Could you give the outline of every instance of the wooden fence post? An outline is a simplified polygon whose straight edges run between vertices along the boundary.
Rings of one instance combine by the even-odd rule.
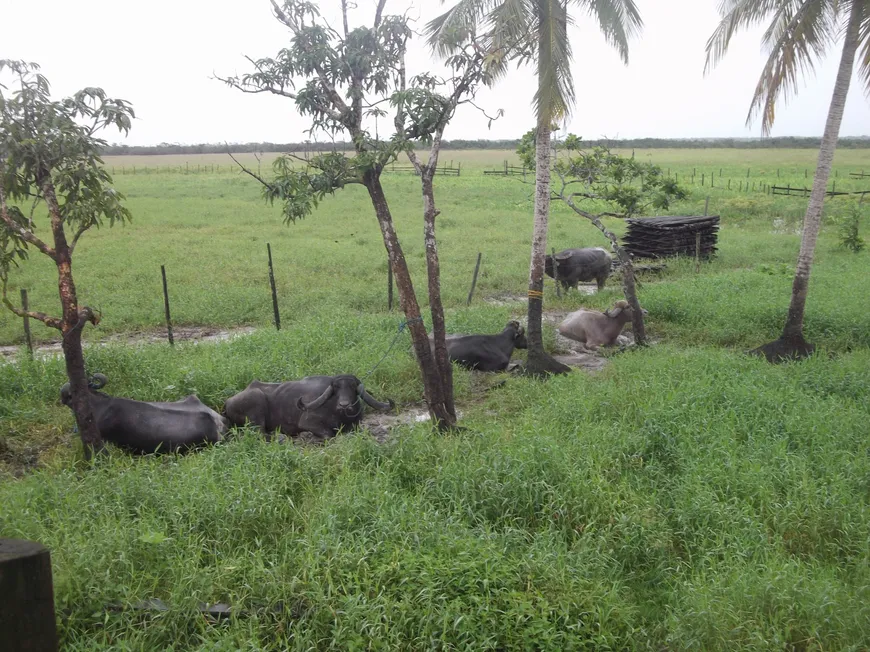
[[[0,638],[4,650],[27,652],[57,652],[58,644],[53,595],[52,570],[49,550],[39,543],[25,540],[0,538]]]
[[[696,231],[695,244],[695,272],[696,274],[700,272],[700,260],[701,238],[701,233]]]
[[[556,292],[558,298],[561,298],[561,292],[559,284],[558,263],[556,256],[555,248],[551,248],[553,268]]]
[[[25,316],[23,318],[23,327],[24,329],[26,346],[30,357],[33,358],[33,348],[30,328],[29,317]],[[21,297],[22,310],[27,312],[29,309],[27,290],[22,288],[20,291]]]
[[[276,330],[280,331],[280,317],[278,305],[276,286],[274,274],[270,243],[267,243],[268,266],[270,283],[275,325],[276,325]]]
[[[477,258],[470,290],[467,300],[467,307],[471,303],[478,277],[478,274],[481,262],[482,252],[479,252]]]
[[[171,322],[170,307],[165,266],[161,264],[161,269],[163,289],[164,298],[165,316],[167,327],[168,339],[171,346],[174,346],[174,340],[172,326]]]

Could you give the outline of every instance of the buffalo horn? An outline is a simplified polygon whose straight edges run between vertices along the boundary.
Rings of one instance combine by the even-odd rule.
[[[323,405],[333,394],[333,388],[330,383],[321,395],[316,398],[313,402],[306,404],[301,396],[298,401],[298,406],[304,410],[311,410],[316,409]]]
[[[103,374],[99,373],[95,373],[90,379],[88,385],[90,389],[98,390],[104,387],[108,383],[108,378]]]
[[[374,408],[382,410],[393,410],[395,407],[395,403],[389,399],[387,403],[380,402],[375,399],[365,390],[364,386],[361,382],[358,386],[358,394],[367,404]]]

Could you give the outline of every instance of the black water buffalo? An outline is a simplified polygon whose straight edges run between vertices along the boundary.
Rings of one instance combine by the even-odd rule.
[[[98,391],[108,382],[103,374],[95,374],[89,385],[89,400],[100,435],[105,440],[134,453],[148,453],[178,451],[188,449],[198,445],[219,442],[228,428],[227,420],[200,401],[194,394],[175,402],[145,402],[110,396]],[[66,382],[61,389],[61,401],[64,405],[71,406],[70,384]]]
[[[567,292],[568,287],[577,287],[578,282],[586,282],[596,280],[599,291],[603,288],[606,280],[610,276],[612,265],[612,259],[609,253],[603,248],[565,249],[555,255],[558,271],[558,279]],[[555,278],[554,274],[553,257],[548,254],[545,258],[545,272],[550,278]]]
[[[527,349],[527,342],[523,327],[516,321],[510,321],[501,333],[494,335],[448,335],[446,341],[449,358],[464,367],[481,371],[502,371],[508,368],[514,348]],[[432,343],[432,337],[430,334],[430,346]]]
[[[359,379],[352,375],[310,376],[297,381],[278,383],[251,382],[246,389],[227,400],[225,404],[225,412],[232,425],[242,426],[248,423],[257,427],[267,434],[280,430],[283,434],[293,436],[305,431],[322,438],[332,437],[342,428],[353,428],[361,421],[364,402],[377,409],[390,411],[396,406],[391,399],[386,403],[381,403],[370,396]]]

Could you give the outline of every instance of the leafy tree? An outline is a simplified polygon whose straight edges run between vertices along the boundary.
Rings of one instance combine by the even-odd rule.
[[[537,116],[536,137],[536,182],[534,227],[531,252],[528,311],[528,357],[527,370],[534,375],[565,372],[569,369],[544,352],[542,333],[544,267],[550,198],[550,137],[553,123],[567,116],[575,98],[572,73],[570,67],[572,59],[567,30],[573,19],[567,9],[572,4],[596,19],[604,36],[617,50],[624,61],[628,62],[628,42],[631,35],[641,27],[642,21],[633,0],[459,0],[453,8],[428,24],[429,41],[439,46],[442,54],[451,53],[450,47],[444,47],[445,35],[468,29],[468,25],[483,24],[492,35],[494,47],[502,50],[513,49],[521,62],[533,61],[537,64],[538,86],[534,99]],[[505,74],[508,57],[499,62],[499,73]]]
[[[601,219],[606,216],[624,218],[640,215],[650,208],[666,210],[674,200],[685,199],[689,194],[674,180],[667,178],[660,167],[614,153],[606,146],[599,145],[583,150],[581,138],[568,134],[560,148],[554,148],[552,159],[554,172],[558,180],[552,187],[554,197],[562,201],[579,215],[587,219],[607,237],[621,264],[624,294],[633,310],[633,330],[636,343],[642,345],[646,339],[642,312],[637,298],[633,262],[613,232],[606,228]],[[531,167],[536,157],[536,135],[534,129],[523,136],[517,152],[524,166]],[[581,207],[582,202],[593,202],[596,207],[607,207],[608,211],[593,213]]]
[[[803,336],[803,322],[810,274],[820,226],[825,196],[857,51],[862,48],[860,71],[866,90],[870,93],[870,3],[866,0],[722,0],[720,4],[721,22],[708,41],[706,69],[710,69],[725,56],[732,37],[740,29],[771,21],[763,37],[763,44],[770,53],[756,88],[747,119],[748,125],[759,112],[762,116],[762,133],[768,135],[774,123],[776,103],[782,94],[796,93],[801,73],[814,68],[815,59],[822,57],[844,35],[840,63],[819,152],[817,167],[804,221],[801,244],[787,319],[781,338],[755,349],[773,362],[810,355],[815,348]]]
[[[124,133],[129,131],[134,113],[127,101],[108,98],[101,88],[86,88],[61,101],[51,101],[49,82],[39,71],[38,64],[0,59],[0,73],[10,73],[14,80],[8,85],[0,84],[0,282],[3,304],[16,315],[35,319],[61,331],[66,368],[71,387],[71,403],[87,458],[103,445],[88,400],[86,375],[81,343],[82,330],[87,322],[98,324],[100,316],[88,306],[80,306],[72,273],[72,255],[81,237],[89,228],[130,220],[130,213],[122,204],[123,196],[112,187],[112,181],[98,154],[107,143],[94,135],[103,129],[114,126]],[[32,248],[50,258],[57,267],[62,317],[57,317],[41,312],[23,310],[12,303],[7,294],[10,271],[28,258]],[[51,244],[37,234],[39,227],[44,225],[50,228]],[[37,216],[47,211],[47,223]]]
[[[246,75],[222,80],[245,93],[271,93],[293,100],[298,112],[311,118],[310,134],[348,135],[354,146],[351,154],[334,151],[300,155],[290,153],[276,159],[273,178],[268,180],[246,169],[263,184],[266,199],[281,202],[286,221],[292,222],[310,215],[324,197],[350,184],[360,184],[367,189],[379,224],[422,375],[428,407],[434,422],[442,428],[456,424],[451,366],[447,355],[435,226],[438,211],[435,205],[433,180],[445,129],[460,104],[471,102],[478,85],[491,82],[491,70],[501,57],[490,49],[491,41],[477,37],[472,26],[444,38],[455,51],[446,63],[452,74],[445,79],[426,73],[407,79],[405,65],[406,47],[412,33],[406,16],[384,15],[386,0],[378,0],[372,26],[348,27],[348,2],[341,0],[342,32],[332,29],[320,15],[317,4],[303,0],[285,0],[282,6],[270,0],[276,18],[291,31],[290,44],[273,58],[250,60],[256,71]],[[430,309],[433,323],[434,346],[430,346],[414,289],[381,180],[382,170],[402,154],[407,154],[421,178]],[[388,116],[388,108],[392,114],[394,132],[385,139],[363,126],[366,118],[377,120]],[[429,154],[425,160],[413,151],[415,143],[429,144]]]

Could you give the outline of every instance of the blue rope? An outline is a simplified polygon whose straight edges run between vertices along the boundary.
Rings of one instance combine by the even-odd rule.
[[[399,325],[398,330],[392,342],[385,353],[372,369],[364,376],[363,381],[367,380],[382,363],[393,349],[399,338],[407,326],[414,323],[424,323],[422,316],[420,316],[403,322]]]

